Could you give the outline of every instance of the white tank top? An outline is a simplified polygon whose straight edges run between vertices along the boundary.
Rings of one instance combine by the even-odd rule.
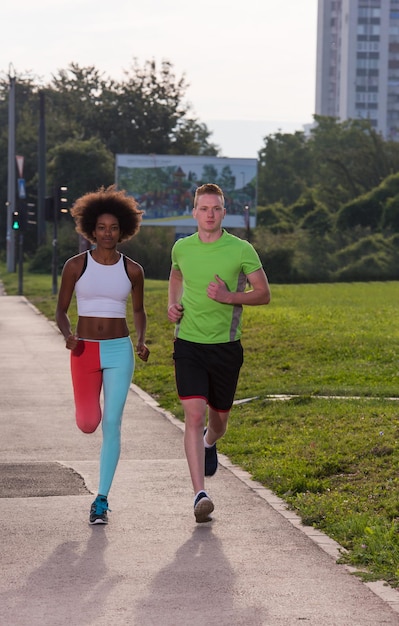
[[[104,265],[96,262],[88,250],[87,252],[87,265],[84,269],[75,286],[75,290],[77,301],[78,316],[113,318],[126,318],[126,305],[127,299],[132,289],[132,285],[126,271],[123,254],[115,265]]]

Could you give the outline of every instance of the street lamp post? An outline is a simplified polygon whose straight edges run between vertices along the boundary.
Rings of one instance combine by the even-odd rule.
[[[246,237],[247,241],[250,241],[250,237],[251,233],[250,228],[250,209],[249,205],[245,205],[244,208],[244,216],[246,232]]]
[[[15,102],[16,78],[12,66],[10,66],[9,83],[10,81],[9,92],[8,115],[8,178],[7,218],[7,223],[6,227],[7,231],[6,237],[7,247],[7,271],[11,272],[15,272],[15,234],[12,228],[12,216],[16,203],[16,186],[15,163]]]

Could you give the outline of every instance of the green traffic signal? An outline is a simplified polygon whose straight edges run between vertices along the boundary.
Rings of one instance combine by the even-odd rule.
[[[12,229],[15,230],[19,230],[20,228],[20,218],[18,210],[13,212]]]

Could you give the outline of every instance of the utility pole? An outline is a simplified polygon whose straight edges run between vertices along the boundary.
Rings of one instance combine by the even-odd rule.
[[[59,187],[54,185],[53,192],[53,230],[52,253],[52,294],[55,295],[58,293],[58,223]]]
[[[38,246],[44,244],[46,239],[45,210],[46,177],[46,141],[45,118],[45,95],[43,91],[39,91],[39,106],[40,110],[39,119],[39,141],[38,170],[39,174],[38,193],[37,218],[37,242]]]
[[[65,196],[68,188],[65,186],[55,185],[53,189],[52,207],[53,213],[52,215],[53,219],[53,231],[52,254],[52,294],[55,295],[58,293],[58,256],[59,258],[58,249],[58,221],[61,214],[68,211],[66,207],[67,199]]]
[[[18,295],[23,295],[23,260],[24,240],[23,242],[24,237],[23,230],[20,230],[18,237]]]
[[[14,272],[16,264],[15,255],[15,235],[12,226],[12,217],[15,209],[16,191],[15,156],[15,76],[13,74],[12,66],[10,66],[9,75],[10,86],[9,91],[8,122],[8,158],[7,207],[6,241],[7,263],[7,272]]]
[[[17,237],[18,239],[18,282],[19,286],[18,291],[19,296],[23,294],[23,257],[24,237],[24,233],[27,222],[27,212],[26,191],[25,180],[23,177],[24,157],[20,155],[16,155],[16,161],[18,172],[18,208],[13,212],[14,218],[18,216],[17,222],[13,219],[12,227],[14,233],[18,233]],[[19,228],[15,228],[17,224]]]

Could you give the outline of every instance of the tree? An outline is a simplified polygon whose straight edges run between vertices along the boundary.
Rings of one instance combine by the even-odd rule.
[[[210,134],[205,124],[201,124],[192,114],[189,105],[183,101],[187,87],[185,77],[177,78],[169,61],[164,61],[158,66],[155,60],[145,62],[142,68],[134,59],[129,71],[125,71],[123,80],[119,82],[102,76],[95,67],[82,68],[73,62],[66,70],[61,70],[48,87],[52,93],[53,109],[61,112],[61,129],[73,136],[78,132],[81,139],[87,139],[94,136],[99,138],[112,153],[154,154],[216,154],[218,149],[208,141]]]
[[[315,165],[314,176],[314,181],[319,190],[319,199],[325,203],[330,210],[337,211],[342,205],[361,195],[380,184],[385,177],[399,169],[398,153],[391,148],[387,149],[387,142],[374,130],[369,121],[364,119],[358,120],[349,119],[342,122],[335,118],[315,115],[315,125],[312,129],[309,144]]]
[[[317,205],[314,209],[305,215],[300,224],[300,228],[310,231],[311,234],[321,237],[327,233],[331,231],[333,224],[332,218],[330,214],[326,208],[322,205]]]
[[[398,223],[397,211],[393,199],[399,195],[399,174],[394,174],[385,179],[376,187],[367,193],[361,195],[342,206],[337,215],[337,227],[341,229],[352,229],[358,226],[365,228],[369,228],[373,231],[379,231],[386,227],[395,230]]]
[[[384,224],[386,228],[391,229],[399,234],[399,193],[393,197],[388,199],[385,206]]]
[[[208,129],[206,125],[195,119],[188,118],[180,120],[173,135],[171,143],[170,153],[177,155],[200,155],[217,156],[220,151],[219,147],[209,142],[210,137],[212,133]]]
[[[64,185],[69,189],[67,194],[70,205],[79,197],[89,191],[94,191],[102,186],[107,187],[114,182],[114,157],[105,147],[97,137],[86,140],[71,139],[53,148],[49,155],[50,159],[48,170],[51,186]]]
[[[38,122],[39,108],[38,87],[32,75],[25,75],[17,78],[15,82],[15,99],[16,103],[15,114],[16,140],[16,153],[24,157],[24,165],[23,176],[26,182],[26,191],[29,202],[36,203],[37,197],[38,142]],[[8,152],[8,122],[10,81],[8,77],[0,80],[0,208],[0,239],[5,245],[6,235],[6,213],[5,209],[7,198]],[[24,241],[25,249],[29,250],[33,241],[36,245],[36,238],[29,227],[29,232],[25,233]]]
[[[311,154],[305,134],[298,131],[293,134],[276,133],[265,137],[265,146],[259,151],[258,191],[260,204],[265,205],[281,202],[286,206],[295,202],[307,186],[311,186],[313,176]]]
[[[45,84],[30,74],[16,76],[16,151],[25,157],[24,175],[29,202],[37,203],[38,164],[39,92],[43,93],[45,106],[47,161],[49,168],[49,195],[54,181],[66,180],[74,197],[107,181],[113,182],[113,173],[110,181],[111,161],[116,153],[199,154],[217,155],[219,149],[209,141],[211,132],[193,114],[184,99],[187,86],[184,77],[176,79],[171,62],[164,61],[158,66],[155,61],[147,61],[141,68],[135,60],[120,82],[106,77],[94,67],[81,67],[75,63],[60,71]],[[7,191],[7,163],[9,79],[0,80],[0,206],[5,206]],[[5,219],[0,219],[1,241],[5,242]]]

